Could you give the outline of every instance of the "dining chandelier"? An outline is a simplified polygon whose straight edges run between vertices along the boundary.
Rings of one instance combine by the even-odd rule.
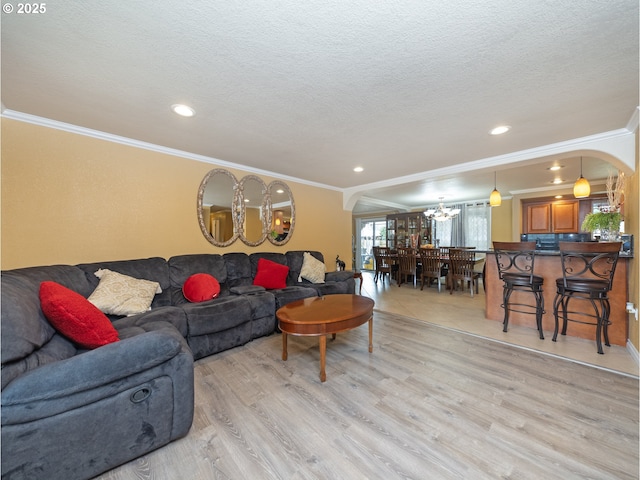
[[[430,209],[425,211],[424,215],[431,219],[438,221],[445,221],[453,218],[460,213],[460,209],[456,208],[452,208],[444,207],[443,202],[444,197],[439,197],[440,202],[437,209]]]

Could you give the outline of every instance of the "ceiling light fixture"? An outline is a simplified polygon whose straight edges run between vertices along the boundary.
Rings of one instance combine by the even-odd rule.
[[[501,204],[501,195],[499,191],[497,189],[497,174],[498,173],[494,172],[494,189],[491,193],[489,201],[491,207],[500,206]]]
[[[460,209],[456,208],[448,208],[443,206],[443,201],[444,197],[439,197],[440,201],[439,205],[437,209],[430,209],[425,211],[424,215],[431,219],[438,221],[445,221],[451,219],[460,213]]]
[[[353,169],[354,172],[359,173],[363,171],[364,169],[363,167],[359,166]]]
[[[489,133],[492,135],[499,135],[503,134],[507,132],[512,128],[509,126],[503,125],[505,126],[499,126],[492,129]]]
[[[195,115],[195,110],[192,108],[186,105],[182,104],[175,104],[171,106],[171,110],[175,113],[181,116],[187,117],[191,117]]]
[[[590,194],[590,185],[587,179],[584,178],[582,172],[582,157],[580,157],[580,176],[577,180],[574,185],[573,192],[575,198],[587,198]]]

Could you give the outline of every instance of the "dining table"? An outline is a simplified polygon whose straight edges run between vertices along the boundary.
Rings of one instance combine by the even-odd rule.
[[[479,265],[485,263],[486,256],[486,252],[482,251],[478,251],[476,256],[474,258],[474,268]],[[389,258],[392,264],[398,265],[398,256],[397,251],[393,250],[389,253]],[[449,261],[449,255],[442,255],[440,259],[445,267],[448,267]],[[421,258],[420,254],[417,248],[415,254],[416,262],[416,266],[421,266]],[[475,247],[438,247],[447,249],[454,248],[458,248],[471,250],[475,250]],[[398,280],[392,272],[391,277],[397,282]],[[449,283],[447,279],[447,289],[449,289]],[[483,268],[483,279],[484,277],[484,266]]]

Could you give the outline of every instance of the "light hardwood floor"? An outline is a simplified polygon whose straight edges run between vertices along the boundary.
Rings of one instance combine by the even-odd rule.
[[[502,332],[502,323],[485,319],[485,299],[481,283],[478,295],[471,298],[468,290],[451,295],[443,290],[439,294],[435,286],[420,291],[419,287],[404,284],[400,287],[393,283],[379,281],[374,284],[372,272],[363,272],[363,286],[362,293],[374,299],[378,310],[399,314],[526,348],[588,364],[600,368],[609,369],[638,376],[639,372],[638,360],[626,347],[618,346],[604,347],[605,355],[597,354],[595,342],[595,326],[593,340],[559,335],[557,342],[551,341],[553,331],[545,331],[545,340],[540,340],[535,327],[535,319],[531,315],[531,327],[510,325],[507,333]]]
[[[367,326],[341,334],[327,345],[327,382],[319,382],[317,338],[291,337],[289,343],[289,360],[281,361],[281,335],[273,335],[195,362],[196,415],[188,436],[99,477],[103,479],[478,479],[508,478],[531,479],[638,479],[639,378],[522,348],[397,314],[378,311],[374,313],[374,351],[369,354]],[[401,309],[410,288],[396,286],[386,297],[380,284],[376,295],[379,309],[396,301]],[[448,308],[433,306],[453,317],[468,314],[474,305],[455,295]],[[428,294],[413,289],[412,295]]]

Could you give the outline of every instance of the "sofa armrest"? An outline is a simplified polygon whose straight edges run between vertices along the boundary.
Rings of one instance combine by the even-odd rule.
[[[244,285],[240,286],[230,287],[230,293],[238,295],[253,294],[266,291],[265,287],[254,285]]]
[[[353,278],[355,272],[347,270],[343,270],[337,271],[326,272],[325,277],[325,281],[334,281],[338,282],[343,281],[347,281]]]
[[[66,397],[100,387],[150,369],[167,361],[179,354],[182,349],[180,341],[167,332],[153,331],[122,340],[66,359],[39,367],[14,380],[2,392],[2,407]]]

